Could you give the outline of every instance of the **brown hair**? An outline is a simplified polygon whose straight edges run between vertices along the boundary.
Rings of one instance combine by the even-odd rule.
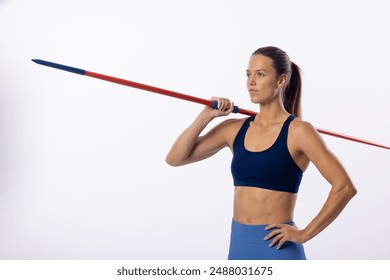
[[[302,117],[301,102],[301,87],[302,89],[301,71],[299,67],[293,62],[291,62],[289,57],[286,52],[276,47],[270,46],[257,49],[252,55],[263,55],[270,58],[273,62],[273,66],[279,78],[283,74],[287,75],[288,79],[287,84],[284,89],[283,94],[283,101],[284,107],[286,111],[298,117]]]

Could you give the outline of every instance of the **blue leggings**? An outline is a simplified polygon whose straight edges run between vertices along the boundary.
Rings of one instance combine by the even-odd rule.
[[[248,225],[239,223],[233,220],[231,230],[231,237],[228,260],[306,260],[304,249],[302,244],[295,243],[287,241],[283,245],[279,250],[276,249],[277,245],[269,247],[271,240],[263,241],[264,237],[269,234],[272,230],[266,231],[265,229],[267,225]],[[293,225],[293,222],[287,222],[287,224]]]

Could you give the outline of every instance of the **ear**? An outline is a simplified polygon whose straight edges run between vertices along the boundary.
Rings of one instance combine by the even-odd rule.
[[[283,75],[280,75],[278,82],[278,88],[280,89],[284,88],[287,84],[288,80],[288,76],[285,74],[281,74]]]

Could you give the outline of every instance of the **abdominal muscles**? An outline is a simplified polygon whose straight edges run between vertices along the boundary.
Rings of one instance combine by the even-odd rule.
[[[277,223],[291,221],[293,220],[294,209],[297,195],[293,193],[284,192],[280,191],[276,191],[254,187],[241,186],[239,187],[235,187],[234,204],[234,210],[233,219],[238,222],[244,224],[251,224],[255,225]]]

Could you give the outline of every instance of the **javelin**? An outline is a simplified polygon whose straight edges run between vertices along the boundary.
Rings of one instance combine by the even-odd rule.
[[[131,81],[106,75],[93,72],[81,69],[60,64],[38,59],[32,59],[32,61],[38,64],[70,72],[77,74],[91,77],[139,89],[176,98],[212,107],[212,108],[217,109],[218,101],[204,99],[180,93],[156,87]],[[318,132],[327,135],[351,141],[369,145],[390,150],[390,147],[354,137],[323,129],[319,128],[316,128]],[[251,116],[258,114],[256,112],[240,108],[238,106],[234,106],[233,113],[238,113]]]

